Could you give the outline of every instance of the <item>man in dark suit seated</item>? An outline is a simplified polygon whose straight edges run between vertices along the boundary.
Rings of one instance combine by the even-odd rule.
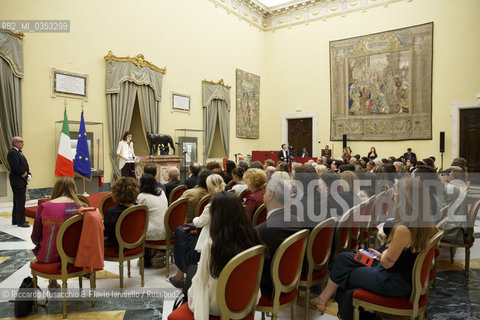
[[[170,194],[173,189],[181,184],[180,180],[178,179],[180,175],[179,170],[177,167],[170,167],[168,170],[168,178],[169,182],[165,185],[166,196],[168,200]]]
[[[416,159],[417,157],[415,153],[413,153],[411,148],[408,148],[406,153],[404,153],[403,157],[407,160],[411,158],[415,158]]]
[[[307,151],[305,147],[303,147],[302,152],[301,158],[302,157],[304,158],[309,157],[309,153]]]
[[[288,152],[286,144],[282,144],[281,147],[282,148],[279,152],[278,156],[278,160],[284,162],[288,162],[289,160],[289,152]]]
[[[190,189],[194,188],[197,184],[198,179],[198,175],[200,171],[200,164],[198,163],[191,163],[189,167],[189,177],[185,180],[184,184],[187,185],[187,188]]]
[[[273,284],[271,276],[271,263],[276,251],[281,243],[288,237],[301,229],[301,227],[297,220],[295,211],[284,205],[289,202],[291,194],[291,187],[289,183],[279,179],[271,179],[267,185],[266,191],[264,197],[264,203],[268,211],[266,221],[256,226],[261,238],[267,247],[267,251],[264,263],[260,286],[262,294],[271,297],[273,292]]]
[[[22,138],[17,136],[12,138],[12,148],[7,155],[7,160],[10,167],[10,175],[9,173],[10,183],[13,193],[12,225],[17,225],[20,227],[30,227],[25,218],[26,187],[32,176],[29,170],[28,162],[22,152],[24,142]]]

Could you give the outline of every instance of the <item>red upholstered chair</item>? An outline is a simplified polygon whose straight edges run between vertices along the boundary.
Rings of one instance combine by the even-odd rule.
[[[257,245],[238,254],[229,261],[220,274],[217,284],[217,302],[221,313],[221,317],[215,317],[211,316],[210,319],[254,319],[255,305],[257,301],[257,297],[263,268],[265,246],[261,245]],[[190,310],[187,302],[167,316],[169,320],[181,320],[194,319],[193,314]]]
[[[375,294],[366,290],[355,290],[353,295],[354,319],[359,320],[359,306],[367,310],[390,314],[404,317],[408,316],[412,319],[418,318],[423,319],[428,302],[429,277],[430,267],[434,256],[435,250],[444,232],[439,230],[433,237],[424,251],[418,254],[412,272],[412,294],[408,297],[386,297]]]
[[[252,221],[253,226],[255,227],[260,224],[266,221],[267,213],[267,209],[263,203],[262,205],[258,207],[253,216]]]
[[[247,187],[246,189],[242,191],[239,195],[239,198],[243,204],[244,200],[245,199],[252,193],[248,190],[248,189]]]
[[[169,196],[169,205],[176,201],[177,200],[182,197],[183,193],[187,190],[187,186],[185,185],[179,185],[172,190]]]
[[[262,319],[265,319],[265,313],[272,313],[272,319],[276,320],[278,311],[291,307],[291,319],[295,319],[297,295],[302,265],[309,231],[304,229],[290,236],[282,242],[275,253],[272,261],[271,270],[272,281],[274,285],[273,296],[273,300],[268,296],[262,295],[257,305],[256,310],[262,312]]]
[[[359,241],[361,245],[365,248],[370,248],[371,238],[373,234],[374,218],[374,207],[376,196],[374,195],[369,198],[361,208],[361,214],[363,219],[368,219],[365,217],[369,217],[369,221],[362,221],[360,232]]]
[[[83,268],[74,266],[83,225],[83,215],[75,215],[67,220],[61,225],[57,234],[56,243],[57,250],[62,262],[48,263],[31,262],[30,265],[33,281],[34,288],[38,288],[37,281],[37,276],[48,279],[55,280],[62,280],[62,291],[66,294],[67,286],[67,279],[75,277],[79,277],[79,287],[82,288],[82,282]],[[67,312],[65,295],[64,293],[62,310],[64,319],[67,319]],[[90,288],[95,289],[95,272],[90,273]],[[37,311],[37,300],[34,296],[34,310]],[[91,305],[94,306],[93,294]]]
[[[104,254],[104,261],[115,261],[119,262],[120,288],[123,288],[123,263],[127,260],[128,272],[128,277],[130,277],[130,261],[139,257],[140,262],[139,264],[140,268],[141,284],[142,288],[144,285],[144,248],[146,232],[148,227],[148,207],[144,205],[135,205],[123,211],[117,221],[115,229],[116,238],[119,245],[118,247],[105,247]]]
[[[438,257],[440,253],[438,245],[435,249],[434,261],[433,261],[430,273],[429,280],[431,286],[435,288],[436,284],[436,277],[437,267]],[[444,206],[441,210],[443,218],[439,221],[437,222],[436,226],[437,230],[443,230],[443,228],[448,219],[447,215],[449,206]]]
[[[101,199],[99,206],[99,210],[103,217],[108,209],[114,206],[119,204],[119,203],[115,201],[114,202],[113,195],[111,192],[107,194]]]
[[[206,195],[198,202],[195,208],[195,217],[199,217],[203,212],[203,211],[208,203],[209,204],[211,200],[211,195]]]
[[[233,180],[231,180],[227,185],[229,189],[233,188],[237,183]]]
[[[181,198],[172,203],[168,208],[165,214],[164,218],[165,232],[166,236],[166,240],[149,240],[145,241],[145,247],[154,249],[165,250],[166,252],[166,268],[165,272],[168,280],[169,274],[169,255],[173,256],[173,247],[174,243],[175,231],[178,227],[184,225],[186,222],[186,217],[187,199]]]
[[[354,223],[353,219],[354,217],[354,213],[359,210],[359,206],[354,206],[356,207],[351,208],[341,216],[340,220],[336,226],[335,237],[335,256],[342,252],[354,252],[358,242],[359,227],[353,227]]]
[[[440,243],[440,246],[449,247],[450,249],[450,261],[453,265],[456,249],[461,247],[465,248],[465,275],[467,279],[469,277],[470,261],[470,250],[475,240],[474,233],[474,227],[477,216],[480,209],[480,198],[473,203],[471,207],[467,217],[467,228],[466,233],[464,239],[464,243],[453,243],[442,240]]]
[[[335,227],[335,218],[332,217],[323,221],[316,226],[310,233],[306,250],[306,252],[308,263],[308,270],[307,274],[302,274],[300,280],[299,287],[306,287],[305,302],[305,319],[309,319],[310,288],[315,285],[322,284],[328,279],[328,266]]]

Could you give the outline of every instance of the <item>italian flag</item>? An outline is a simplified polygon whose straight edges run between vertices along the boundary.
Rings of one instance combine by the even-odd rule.
[[[69,133],[69,128],[67,114],[65,109],[63,122],[62,131],[60,135],[60,140],[56,163],[55,171],[55,175],[60,177],[63,176],[68,176],[73,178],[74,174],[73,158],[72,153],[70,140]]]

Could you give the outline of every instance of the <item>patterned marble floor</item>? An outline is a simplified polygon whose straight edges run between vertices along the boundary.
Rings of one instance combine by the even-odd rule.
[[[480,319],[480,246],[476,243],[472,249],[470,278],[466,281],[464,273],[464,250],[458,250],[453,266],[448,260],[449,256],[448,249],[441,249],[440,262],[438,266],[437,287],[430,291],[430,299],[427,319],[435,320],[446,319]],[[69,319],[112,319],[116,320],[143,319],[166,319],[172,309],[174,298],[178,293],[165,278],[165,269],[145,269],[145,288],[153,290],[155,297],[97,299],[94,308],[90,304],[90,300],[76,301],[70,301],[67,306]],[[11,225],[11,204],[0,204],[0,320],[14,319],[13,303],[8,302],[8,292],[19,287],[22,279],[30,275],[28,263],[33,256],[31,250],[33,246],[30,240],[31,228],[21,228]],[[97,274],[97,288],[103,289],[114,294],[119,286],[118,271],[118,263],[105,262],[105,270]],[[38,311],[25,318],[38,320],[61,319],[61,301],[50,301],[46,307],[39,307]],[[125,269],[125,287],[128,292],[136,292],[140,286],[140,278],[136,262],[132,263],[131,278],[127,278]],[[331,301],[328,306],[326,314],[320,315],[314,311],[310,312],[311,318],[325,320],[336,319],[337,306],[335,302]],[[304,308],[298,305],[295,319],[304,319]],[[285,310],[279,314],[279,320],[290,319],[290,310]],[[68,288],[78,288],[79,284],[77,279],[69,279]],[[47,285],[47,280],[38,278],[40,286],[45,292]],[[89,280],[84,279],[84,288],[89,286]],[[174,274],[175,266],[171,266],[169,274]],[[255,319],[261,319],[260,313],[256,313]],[[165,298],[157,296],[159,292],[164,294]],[[476,233],[480,235],[480,228],[476,227]],[[28,219],[29,223],[33,223],[32,219]]]

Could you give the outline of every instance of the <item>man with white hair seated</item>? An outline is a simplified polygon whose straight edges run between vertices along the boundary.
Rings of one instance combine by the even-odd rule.
[[[176,167],[171,166],[173,167],[169,167],[167,172],[168,174],[168,181],[169,181],[165,186],[165,190],[167,199],[169,199],[169,196],[172,190],[176,187],[180,185],[181,185],[181,181],[179,180],[180,174],[179,169]]]
[[[292,189],[289,181],[273,178],[268,182],[264,198],[264,203],[268,211],[267,216],[267,220],[261,224],[256,226],[261,238],[267,247],[269,254],[265,259],[260,286],[262,294],[271,297],[273,292],[273,285],[270,272],[272,260],[280,244],[288,237],[301,229],[296,217],[296,212],[290,210],[290,197]]]
[[[267,182],[271,179],[272,175],[276,172],[276,168],[273,166],[267,166],[265,170],[266,172],[267,178]]]

